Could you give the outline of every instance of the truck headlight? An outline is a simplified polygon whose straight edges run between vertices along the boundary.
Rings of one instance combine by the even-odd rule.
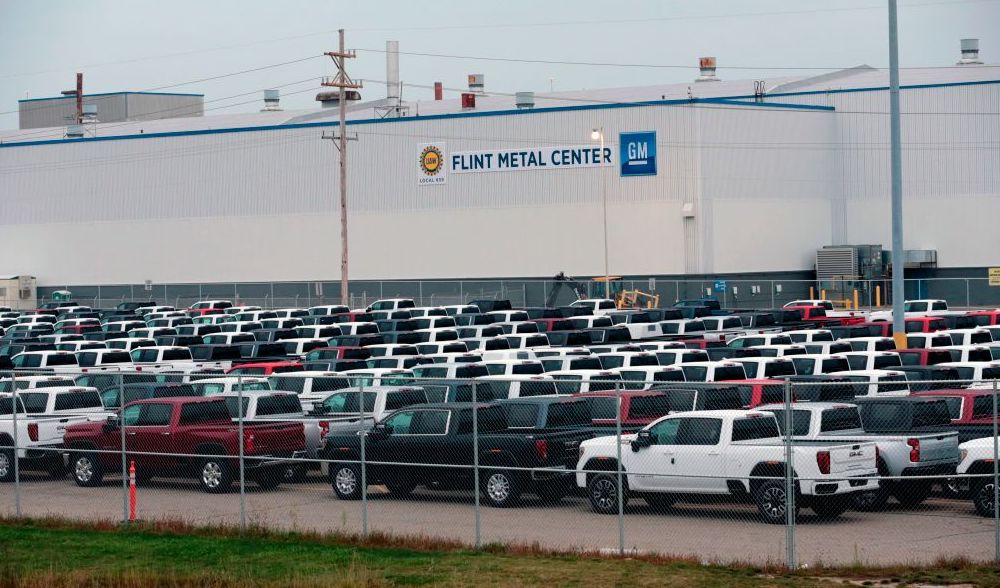
[[[966,458],[968,454],[968,450],[966,449],[961,449],[960,452],[960,463],[965,461]]]

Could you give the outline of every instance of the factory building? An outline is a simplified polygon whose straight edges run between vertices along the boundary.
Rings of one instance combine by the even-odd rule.
[[[817,75],[758,80],[716,79],[714,60],[705,60],[701,77],[688,83],[553,93],[494,93],[483,75],[471,76],[462,97],[411,102],[400,100],[391,80],[384,99],[351,102],[349,109],[349,211],[351,280],[546,278],[560,271],[580,277],[605,274],[605,225],[609,273],[628,276],[806,275],[814,270],[817,249],[832,245],[890,244],[889,109],[887,71],[863,66]],[[0,272],[36,276],[39,287],[107,285],[337,281],[340,267],[338,151],[322,134],[337,130],[336,96],[320,94],[320,109],[284,111],[272,91],[262,112],[98,122],[84,136],[67,138],[65,125],[0,133]],[[980,272],[997,261],[1000,179],[997,168],[1000,127],[1000,71],[966,54],[962,65],[901,71],[905,247],[925,272]]]

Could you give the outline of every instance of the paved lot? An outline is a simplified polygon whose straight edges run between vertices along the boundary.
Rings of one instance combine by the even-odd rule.
[[[834,522],[819,521],[805,510],[795,531],[799,561],[846,564],[930,562],[942,556],[964,556],[983,561],[993,557],[994,521],[976,516],[969,502],[933,499],[917,510],[894,508],[882,513],[849,512]],[[786,528],[759,523],[752,506],[731,504],[680,504],[669,514],[653,513],[641,499],[634,499],[625,518],[625,544],[628,549],[694,556],[703,560],[764,562],[784,560]],[[559,548],[616,549],[618,544],[617,517],[594,514],[585,500],[572,496],[555,505],[542,505],[529,497],[519,509],[481,509],[481,534],[483,543],[515,541]],[[249,484],[246,498],[248,522],[269,526],[326,531],[361,531],[362,503],[337,501],[328,485],[315,478],[308,483],[285,485],[274,491],[261,491]],[[470,492],[435,492],[419,488],[410,500],[393,499],[373,488],[369,505],[368,521],[370,530],[452,538],[472,543],[475,536],[474,504]],[[102,489],[79,488],[68,478],[63,482],[28,474],[22,484],[22,509],[25,516],[58,515],[76,518],[119,519],[122,515],[121,483],[109,477]],[[198,524],[238,524],[240,499],[238,491],[223,495],[206,495],[193,481],[155,482],[139,489],[139,516],[144,519],[171,518]],[[14,485],[0,485],[0,513],[14,513]]]

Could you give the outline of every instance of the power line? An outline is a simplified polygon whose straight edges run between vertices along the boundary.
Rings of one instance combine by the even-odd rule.
[[[532,64],[627,68],[676,69],[685,70],[698,69],[699,65],[689,64],[684,65],[676,64],[605,62],[581,61],[485,56],[480,56],[404,51],[398,51],[402,55],[425,57],[477,61]],[[742,70],[809,71],[825,71],[847,69],[855,66],[768,66],[726,65],[723,69]],[[899,68],[912,70],[939,69],[958,66],[913,66]],[[366,48],[359,48],[355,51],[378,53],[385,53],[386,49]],[[979,65],[976,67],[1000,67],[1000,65]]]

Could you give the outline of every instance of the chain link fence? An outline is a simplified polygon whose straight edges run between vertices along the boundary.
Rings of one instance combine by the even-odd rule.
[[[891,305],[891,280],[833,280],[821,282],[797,279],[720,279],[677,280],[652,277],[622,280],[620,286],[622,290],[643,292],[658,297],[660,306],[668,306],[677,301],[710,297],[718,298],[724,308],[773,309],[795,300],[823,298],[833,300],[838,307],[876,308]],[[261,283],[171,284],[46,287],[38,289],[40,303],[50,299],[53,291],[68,289],[78,302],[97,308],[108,308],[125,301],[150,300],[183,309],[200,300],[225,299],[243,305],[252,305],[264,308],[299,308],[340,303],[339,282],[265,282]],[[577,282],[578,290],[565,281],[541,280],[367,281],[352,282],[350,288],[350,307],[363,308],[380,298],[412,298],[419,306],[438,306],[464,304],[474,300],[510,300],[517,308],[568,304],[581,295],[597,298],[606,296],[604,283],[584,279]],[[907,299],[931,298],[950,300],[957,308],[1000,307],[1000,286],[991,285],[987,278],[935,278],[905,280]],[[0,299],[0,305],[17,307],[18,301]]]
[[[261,391],[258,378],[227,378],[222,389],[139,372],[56,374],[75,378],[74,387],[42,387],[42,380],[11,373],[0,383],[0,514],[17,517],[59,516],[93,520],[174,520],[188,523],[447,538],[480,548],[498,543],[627,554],[646,553],[692,557],[701,561],[832,565],[926,563],[953,557],[1000,562],[1000,513],[997,500],[997,380],[947,385],[955,394],[870,404],[852,397],[860,389],[810,383],[673,383],[532,378],[355,380],[323,390]],[[951,425],[952,415],[985,408],[976,425]]]

